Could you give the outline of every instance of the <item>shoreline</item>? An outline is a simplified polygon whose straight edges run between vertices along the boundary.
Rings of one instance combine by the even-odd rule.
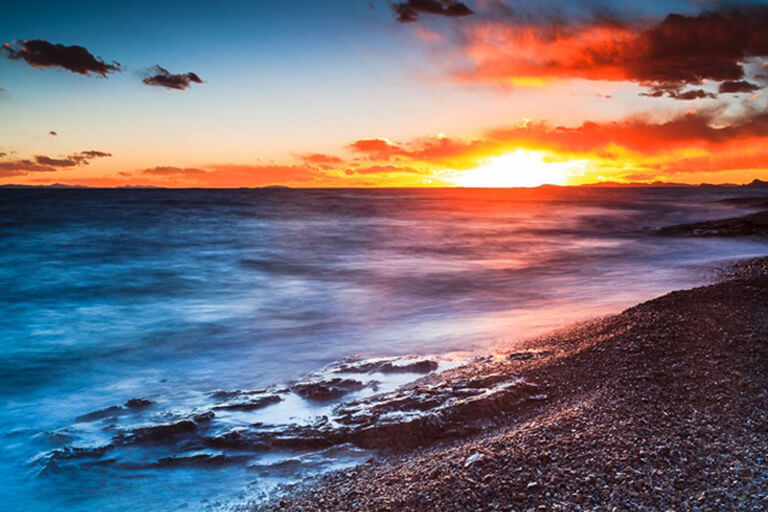
[[[255,510],[331,511],[356,510],[583,510],[595,509],[682,510],[762,509],[768,500],[768,419],[768,257],[736,262],[715,284],[667,294],[613,316],[587,322],[523,343],[515,354],[479,360],[420,380],[413,385],[420,388],[470,386],[475,382],[506,382],[513,378],[532,387],[527,395],[516,394],[511,401],[489,397],[442,420],[439,430],[428,430],[423,422],[414,425],[417,436],[409,428],[388,432],[404,442],[386,455],[350,470],[330,473],[292,490]],[[424,433],[438,441],[424,443]]]

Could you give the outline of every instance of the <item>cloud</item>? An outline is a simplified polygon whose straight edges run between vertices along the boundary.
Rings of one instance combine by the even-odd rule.
[[[80,162],[85,160],[77,158],[72,158],[58,159],[49,157],[47,156],[39,155],[35,157],[35,161],[39,164],[55,167],[71,167],[79,165]]]
[[[208,174],[208,171],[196,168],[183,168],[168,166],[161,166],[143,170],[139,173],[144,175],[165,176],[198,176]]]
[[[745,80],[739,81],[729,81],[721,83],[719,87],[719,93],[747,93],[754,92],[762,88],[760,86],[749,82]]]
[[[680,100],[693,100],[706,98],[713,99],[717,97],[717,95],[702,89],[691,89],[683,91],[678,84],[660,84],[650,87],[649,91],[640,93],[641,96],[654,97],[661,97],[665,95],[670,98]]]
[[[7,156],[7,153],[4,152],[0,152],[0,158],[3,158]]]
[[[465,4],[459,1],[453,0],[409,0],[406,2],[394,3],[390,5],[397,16],[396,21],[403,23],[413,22],[417,21],[420,14],[429,14],[450,17],[461,17],[471,15],[475,13]]]
[[[582,180],[617,179],[630,175],[651,174],[662,180],[664,175],[746,169],[768,170],[768,110],[747,111],[738,118],[725,118],[723,109],[711,108],[677,115],[662,121],[641,115],[614,121],[587,122],[572,126],[561,126],[543,122],[527,122],[514,126],[494,129],[470,141],[443,136],[419,138],[395,144],[384,139],[361,139],[351,144],[349,149],[365,155],[369,166],[352,165],[343,170],[347,176],[406,173],[442,179],[446,172],[467,170],[483,166],[491,158],[521,151],[540,152],[553,162],[583,161],[588,163]]]
[[[510,143],[575,153],[596,153],[602,156],[610,156],[614,149],[618,148],[642,155],[654,155],[671,150],[696,148],[713,149],[731,144],[747,142],[755,138],[763,139],[768,137],[768,112],[761,112],[719,127],[716,110],[687,113],[663,122],[653,122],[640,117],[602,123],[587,122],[575,127],[551,126],[541,123],[490,132],[487,137],[498,142]]]
[[[11,43],[3,43],[2,49],[10,60],[23,60],[33,67],[41,68],[50,67],[58,67],[78,74],[87,75],[95,74],[104,77],[113,72],[118,72],[122,70],[121,65],[116,62],[110,64],[94,56],[84,47],[75,45],[69,46],[54,44],[44,40],[37,39]]]
[[[540,84],[555,80],[572,79],[627,81],[651,87],[665,85],[679,91],[688,85],[702,85],[705,81],[724,82],[737,82],[745,79],[745,63],[748,59],[768,55],[768,5],[744,5],[691,15],[669,14],[663,20],[650,24],[644,19],[631,20],[609,15],[602,16],[563,18],[554,21],[547,17],[540,19],[531,16],[497,17],[483,16],[477,22],[450,28],[459,31],[458,36],[449,39],[451,46],[442,50],[455,52],[454,62],[468,62],[464,66],[452,71],[454,78],[465,82],[488,83],[506,86]],[[681,93],[675,99],[689,99],[695,93]]]
[[[305,162],[310,164],[314,164],[324,166],[330,166],[342,164],[344,160],[339,157],[331,155],[315,153],[316,154],[306,154],[301,156],[301,159]]]
[[[196,83],[201,84],[205,82],[196,74],[192,72],[179,74],[170,73],[167,69],[157,65],[149,69],[142,81],[145,85],[163,87],[176,90],[184,90],[190,87],[191,83]]]
[[[348,175],[355,175],[388,174],[397,173],[418,174],[423,172],[409,167],[403,167],[388,165],[374,165],[372,166],[350,169],[348,169],[344,172]]]
[[[305,186],[320,182],[325,175],[319,170],[312,167],[300,165],[295,166],[283,165],[214,164],[197,167],[162,166],[140,170],[128,175],[143,184],[159,185],[226,188],[255,187],[277,184],[293,186]]]
[[[19,159],[0,162],[0,177],[17,176],[40,172],[54,172],[82,165],[88,165],[90,160],[112,156],[111,154],[99,151],[90,150],[77,153],[58,158],[45,155],[37,155],[32,159]],[[7,156],[3,152],[0,156]]]
[[[110,153],[93,150],[86,151],[81,151],[78,155],[88,159],[111,157],[113,155]]]
[[[355,141],[348,146],[356,153],[362,153],[367,155],[372,158],[376,158],[386,160],[397,155],[402,154],[403,150],[399,146],[384,138],[368,138]]]
[[[31,172],[54,172],[58,170],[57,168],[27,159],[20,159],[22,160],[6,161],[0,162],[0,176],[9,176],[22,175]]]
[[[49,135],[53,136],[57,136],[59,134],[55,131],[51,130],[50,132],[49,130]]]
[[[314,168],[300,165],[295,166],[285,165],[254,165],[232,164],[220,164],[205,167],[211,171],[200,183],[206,186],[221,187],[253,187],[277,184],[305,186],[322,183],[323,173]]]

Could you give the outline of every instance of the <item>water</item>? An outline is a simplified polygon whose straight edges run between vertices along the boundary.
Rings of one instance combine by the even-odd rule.
[[[738,189],[561,189],[515,190],[266,190],[0,190],[0,497],[6,510],[232,510],[256,500],[273,485],[326,466],[350,464],[368,456],[349,446],[326,451],[235,458],[219,465],[162,467],[145,463],[175,449],[167,446],[117,450],[95,464],[40,465],[41,457],[60,446],[103,442],[109,428],[75,422],[77,416],[145,396],[158,404],[152,415],[194,410],[215,390],[250,389],[284,383],[353,354],[364,357],[488,352],[511,346],[518,339],[582,319],[613,312],[665,292],[704,282],[707,268],[729,259],[764,255],[766,246],[753,241],[658,238],[651,231],[659,226],[744,213],[715,200],[749,193]],[[292,414],[308,404],[285,403],[239,419],[269,421],[271,415]]]

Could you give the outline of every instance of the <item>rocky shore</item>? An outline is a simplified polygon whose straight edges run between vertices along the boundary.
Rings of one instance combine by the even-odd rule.
[[[763,196],[726,199],[719,202],[739,207],[760,210],[755,213],[743,216],[665,227],[658,230],[658,234],[664,236],[724,237],[758,237],[763,238],[768,236],[768,197]]]
[[[398,417],[390,437],[377,432],[375,447],[389,449],[390,455],[345,471],[331,473],[264,506],[263,510],[298,511],[369,511],[690,510],[767,510],[768,500],[768,258],[742,263],[723,274],[724,281],[697,289],[675,292],[632,308],[620,314],[527,342],[512,353],[491,357],[426,377],[411,386],[401,399],[424,398],[411,409],[427,413],[414,416],[415,424],[386,408],[395,404],[411,407],[396,396],[368,399],[361,424],[371,426]],[[353,417],[363,406],[351,403],[347,418],[348,432],[366,432]]]

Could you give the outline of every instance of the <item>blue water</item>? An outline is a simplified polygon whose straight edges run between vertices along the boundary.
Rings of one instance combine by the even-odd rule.
[[[159,467],[135,462],[136,452],[119,451],[96,464],[44,465],[41,456],[74,441],[99,443],[106,435],[100,428],[77,426],[76,416],[145,396],[169,411],[192,408],[211,391],[245,389],[284,383],[355,353],[362,357],[487,352],[514,345],[515,340],[575,321],[612,312],[673,289],[692,286],[707,280],[707,268],[729,259],[765,254],[765,245],[746,240],[656,238],[650,231],[659,226],[744,213],[714,200],[746,194],[743,190],[667,189],[413,190],[5,190],[0,192],[0,508],[13,511],[158,510],[233,510],[259,500],[271,484],[291,481],[294,471],[255,472],[253,460],[207,467]],[[304,454],[306,460],[334,459],[341,465],[355,460],[354,447],[343,453]],[[152,448],[140,452],[142,462],[157,456]],[[259,467],[271,462],[262,456]]]

